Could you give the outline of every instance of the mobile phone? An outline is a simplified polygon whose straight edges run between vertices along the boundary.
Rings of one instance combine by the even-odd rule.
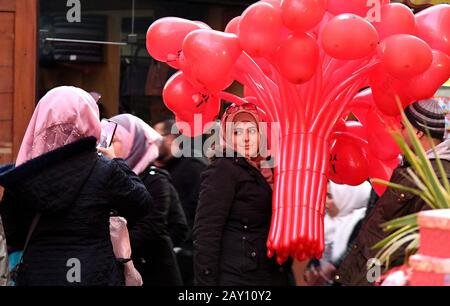
[[[106,119],[102,119],[101,124],[101,132],[99,146],[105,148],[107,148],[111,146],[117,127],[117,123],[113,121]]]

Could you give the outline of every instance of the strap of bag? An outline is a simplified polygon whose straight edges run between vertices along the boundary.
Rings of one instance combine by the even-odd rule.
[[[28,233],[26,239],[25,243],[19,263],[21,263],[23,258],[23,254],[24,254],[27,248],[31,237],[37,225],[41,215],[40,213],[36,213],[35,217],[33,219]]]

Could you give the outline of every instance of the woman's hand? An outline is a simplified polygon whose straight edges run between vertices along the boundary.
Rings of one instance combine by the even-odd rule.
[[[110,159],[118,158],[117,157],[114,148],[115,147],[111,145],[110,147],[106,148],[102,147],[98,147],[97,149],[99,153],[101,153],[106,157]]]

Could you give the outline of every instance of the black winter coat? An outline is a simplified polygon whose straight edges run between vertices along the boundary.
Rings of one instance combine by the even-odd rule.
[[[132,256],[136,267],[143,277],[144,286],[178,286],[182,285],[182,280],[178,265],[173,248],[173,243],[169,233],[169,225],[168,221],[172,203],[172,196],[173,188],[165,171],[153,167],[149,167],[140,175],[148,191],[152,194],[153,202],[153,207],[145,216],[136,223],[129,223],[129,228],[132,251]],[[184,220],[185,230],[184,235],[186,235],[186,228],[187,226]]]
[[[202,175],[199,202],[193,231],[194,245],[194,267],[196,284],[205,286],[218,285],[230,285],[243,286],[288,285],[290,280],[290,262],[279,267],[274,258],[268,259],[266,241],[269,233],[272,209],[272,189],[258,170],[252,166],[243,158],[216,158]]]
[[[123,160],[118,159],[110,160],[99,156],[96,151],[96,138],[89,137],[67,145],[31,160],[10,171],[0,174],[0,184],[5,187],[5,194],[0,207],[8,245],[13,250],[22,250],[32,221],[38,211],[41,215],[23,258],[23,267],[19,274],[19,285],[123,285],[123,273],[115,259],[110,238],[109,225],[110,213],[113,209],[128,220],[135,220],[147,212],[152,203],[151,197],[140,180],[128,167]],[[78,273],[68,271],[77,265],[80,269],[79,282],[76,277]],[[76,278],[68,280],[67,274]]]
[[[190,231],[186,241],[183,245],[183,248],[190,250],[192,249],[192,228],[194,223],[198,202],[201,173],[206,169],[207,165],[206,161],[201,158],[189,157],[191,158],[183,157],[178,158],[174,158],[168,162],[168,164],[163,168],[168,171],[172,178],[172,182],[177,192],[182,204]]]
[[[165,210],[166,219],[168,226],[168,231],[174,247],[180,246],[187,238],[190,231],[184,211],[181,202],[179,198],[178,193],[173,185],[172,179],[168,171],[158,168],[152,165],[148,171],[148,174],[158,177],[162,176],[164,180],[169,188],[169,208]]]

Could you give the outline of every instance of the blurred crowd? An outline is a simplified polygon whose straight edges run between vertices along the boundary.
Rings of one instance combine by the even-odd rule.
[[[387,235],[380,227],[384,222],[429,208],[417,195],[390,188],[379,198],[368,181],[358,186],[339,185],[330,181],[328,185],[325,221],[325,250],[322,258],[300,263],[291,258],[282,264],[268,257],[266,243],[271,223],[272,209],[273,169],[260,166],[266,160],[258,150],[260,142],[267,136],[258,128],[263,119],[262,111],[252,103],[234,104],[227,108],[221,119],[220,144],[211,149],[221,153],[208,158],[178,156],[174,119],[167,119],[152,126],[130,114],[121,114],[101,122],[96,97],[79,88],[65,86],[52,89],[39,102],[30,121],[15,163],[0,166],[1,201],[0,206],[0,284],[27,286],[79,285],[208,286],[222,285],[247,286],[289,286],[303,284],[312,286],[371,285],[367,277],[367,262],[378,252],[371,247]],[[432,164],[436,167],[436,154],[441,160],[446,173],[450,178],[450,140],[444,139],[445,116],[435,99],[428,99],[409,105],[405,112]],[[409,165],[405,159],[399,157],[399,164],[392,175],[391,182],[407,186],[415,186],[407,176]],[[115,123],[115,131],[109,144],[99,144],[108,122]],[[402,254],[392,259],[394,265],[402,265]]]

